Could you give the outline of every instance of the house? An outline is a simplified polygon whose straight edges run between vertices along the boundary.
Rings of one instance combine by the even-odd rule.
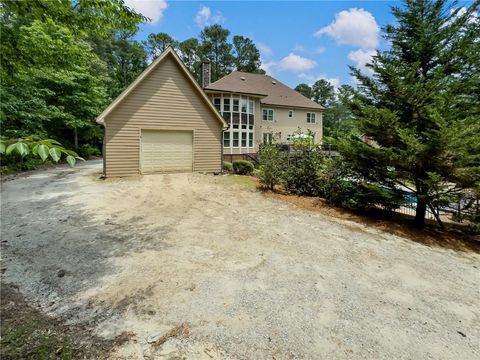
[[[203,90],[195,80],[172,48],[168,48],[98,116],[97,121],[104,125],[104,176],[125,176],[161,172],[219,172],[222,168],[222,154],[232,160],[257,153],[261,143],[288,142],[299,128],[304,131],[312,130],[316,144],[322,140],[322,112],[324,108],[278,81],[269,76],[235,71],[210,85],[210,66],[207,62],[202,65]]]
[[[173,49],[168,48],[128,87],[98,116],[97,121],[105,127],[104,146],[104,176],[124,176],[157,172],[219,172],[222,167],[222,132],[228,127],[207,96],[189,72]]]
[[[226,159],[240,158],[239,154],[252,154],[258,151],[260,144],[274,142],[287,143],[299,128],[303,131],[311,130],[314,135],[314,142],[318,144],[322,142],[322,115],[324,108],[270,76],[266,75],[235,71],[213,83],[209,81],[210,75],[209,64],[204,62],[202,70],[203,88],[228,125],[228,129],[223,133],[223,151]]]

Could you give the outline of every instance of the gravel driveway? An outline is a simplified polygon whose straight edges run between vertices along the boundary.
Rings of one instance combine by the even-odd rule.
[[[101,163],[87,162],[74,169],[60,167],[3,183],[1,195],[1,220],[3,280],[17,285],[22,293],[47,312],[90,327],[100,336],[109,338],[124,332],[131,333],[130,341],[118,348],[111,358],[264,359],[480,359],[479,255],[429,247],[351,222],[309,212],[280,201],[266,198],[261,193],[234,185],[224,177],[196,174],[153,175],[135,178],[98,180]]]

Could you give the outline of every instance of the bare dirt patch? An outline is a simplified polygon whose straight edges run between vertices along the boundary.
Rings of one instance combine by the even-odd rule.
[[[269,198],[240,184],[227,183],[223,177],[195,174],[156,175],[124,179],[96,180],[100,164],[89,163],[74,169],[52,170],[4,183],[2,189],[2,261],[4,280],[16,285],[32,304],[70,324],[91,324],[95,337],[110,340],[125,332],[133,334],[124,344],[115,348],[111,358],[218,358],[258,359],[317,358],[412,358],[475,359],[480,356],[478,340],[480,333],[478,302],[480,256],[474,252],[461,252],[443,247],[431,247],[367,225],[306,210],[276,198]]]

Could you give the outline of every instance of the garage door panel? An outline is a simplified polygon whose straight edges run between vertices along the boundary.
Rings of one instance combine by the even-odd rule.
[[[149,130],[142,130],[141,147],[141,169],[142,173],[153,172],[171,172],[192,171],[193,155],[193,135],[192,131],[171,131]]]

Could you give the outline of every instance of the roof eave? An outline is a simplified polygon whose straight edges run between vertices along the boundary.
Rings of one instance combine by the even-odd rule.
[[[326,109],[320,105],[317,105],[320,107],[313,106],[311,107],[307,106],[303,106],[288,104],[278,104],[265,102],[261,102],[262,105],[274,106],[278,107],[289,108],[294,108],[307,109],[312,110],[312,109],[320,111],[322,111]]]
[[[229,93],[244,94],[250,96],[261,98],[268,96],[268,94],[253,93],[249,92],[239,91],[230,90],[222,89],[214,89],[204,88],[204,91],[207,93]]]

